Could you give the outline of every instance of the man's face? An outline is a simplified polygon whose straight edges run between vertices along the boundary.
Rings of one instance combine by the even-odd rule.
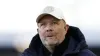
[[[63,20],[56,19],[55,17],[48,15],[47,15],[43,17],[37,25],[38,25],[38,32],[41,40],[43,44],[48,45],[58,45],[59,44],[64,40],[66,32],[67,32],[67,28],[66,25],[65,25]]]

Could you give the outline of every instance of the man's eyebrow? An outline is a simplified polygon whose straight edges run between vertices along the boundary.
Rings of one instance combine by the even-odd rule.
[[[45,22],[40,22],[37,24],[43,24]]]
[[[60,21],[60,19],[54,17],[54,21]]]

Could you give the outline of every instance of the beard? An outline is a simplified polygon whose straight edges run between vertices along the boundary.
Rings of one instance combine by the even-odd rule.
[[[59,45],[59,40],[56,38],[52,37],[48,37],[42,40],[42,41],[44,45],[49,46],[54,46]]]
[[[41,40],[43,44],[47,46],[48,44],[48,46],[59,45],[60,39],[58,37],[58,33],[53,32],[49,32],[47,33],[46,33],[42,35],[39,36],[41,36]]]

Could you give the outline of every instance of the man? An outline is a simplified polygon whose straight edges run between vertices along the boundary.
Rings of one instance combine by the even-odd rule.
[[[60,9],[49,6],[45,8],[42,13],[38,16],[36,20],[38,28],[38,30],[37,28],[38,34],[35,35],[32,40],[30,44],[29,48],[28,48],[23,52],[21,56],[97,56],[94,53],[89,50],[84,37],[82,33],[77,27],[69,26],[66,22],[63,15],[61,10]]]

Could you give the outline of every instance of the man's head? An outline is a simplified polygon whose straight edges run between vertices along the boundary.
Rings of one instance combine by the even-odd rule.
[[[56,13],[59,13],[60,11],[55,11],[55,8],[52,7],[53,11],[50,12],[47,12],[47,13],[43,13],[39,16],[36,21],[37,21],[37,25],[38,25],[38,33],[39,33],[40,38],[43,44],[45,45],[57,45],[60,44],[65,39],[65,35],[67,33],[67,30],[68,30],[68,26],[66,26],[66,23],[64,19],[63,16],[61,16],[60,14],[56,14]],[[48,7],[49,9],[48,9],[47,8],[45,9],[47,11],[51,9],[51,7]],[[47,9],[47,10],[46,9]],[[57,10],[57,9],[56,9]],[[51,14],[50,14],[51,13]],[[55,14],[55,15],[54,15]],[[57,16],[58,15],[58,16]]]

